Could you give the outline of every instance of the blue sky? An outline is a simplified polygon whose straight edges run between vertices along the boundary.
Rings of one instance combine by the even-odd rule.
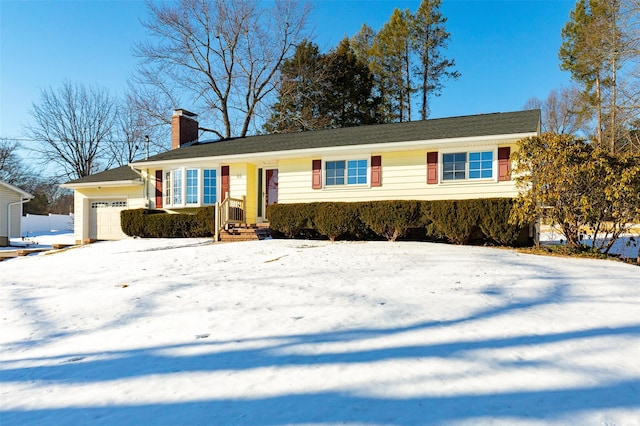
[[[64,80],[105,87],[114,95],[120,95],[138,60],[130,54],[133,43],[144,39],[146,34],[139,20],[146,16],[146,6],[142,0],[68,1],[0,0],[0,138],[24,138],[24,126],[30,122],[29,107],[39,99],[40,90],[50,86],[59,87]],[[457,68],[462,75],[459,80],[447,82],[442,95],[431,102],[431,117],[438,117],[517,110],[532,96],[545,98],[550,90],[569,83],[569,74],[560,70],[557,55],[561,40],[560,32],[574,4],[572,0],[541,1],[537,0],[443,0],[442,12],[448,19],[447,28],[451,35],[447,56],[456,60]],[[345,36],[353,36],[364,22],[377,30],[387,21],[394,8],[415,10],[420,1],[396,0],[315,0],[309,26],[315,35],[314,41],[325,51],[335,46]],[[27,147],[32,142],[26,141],[22,143]]]

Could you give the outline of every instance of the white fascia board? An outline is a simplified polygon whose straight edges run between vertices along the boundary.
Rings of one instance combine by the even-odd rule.
[[[11,190],[21,195],[22,198],[27,199],[33,199],[34,197],[35,196],[15,186],[5,182],[0,181],[0,185],[2,185]]]
[[[59,186],[63,188],[76,189],[86,188],[101,187],[111,187],[134,186],[138,186],[143,185],[142,179],[136,179],[134,180],[108,181],[98,182],[91,182],[72,184],[60,184]]]
[[[429,149],[437,149],[467,146],[485,146],[503,143],[508,144],[526,137],[536,136],[537,132],[495,135],[428,140],[421,140],[405,142],[396,142],[339,146],[324,147],[305,149],[299,149],[280,151],[269,151],[253,153],[218,156],[185,158],[172,160],[145,162],[137,162],[129,165],[138,171],[144,168],[157,168],[166,166],[196,164],[210,162],[222,163],[237,162],[255,162],[267,160],[276,160],[286,158],[294,158],[325,155],[329,150],[332,154],[339,154],[365,152],[384,152]]]

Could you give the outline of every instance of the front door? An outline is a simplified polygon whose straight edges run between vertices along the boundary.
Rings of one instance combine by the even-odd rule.
[[[265,204],[267,208],[265,211],[265,217],[268,221],[267,213],[269,205],[277,204],[278,200],[278,169],[267,169],[265,172]]]

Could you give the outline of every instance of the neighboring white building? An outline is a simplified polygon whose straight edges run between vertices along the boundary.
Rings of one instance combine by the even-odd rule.
[[[19,188],[7,183],[0,181],[0,246],[5,247],[9,245],[9,239],[12,237],[19,237],[21,230],[21,220],[23,209],[23,204],[31,200],[34,196]]]

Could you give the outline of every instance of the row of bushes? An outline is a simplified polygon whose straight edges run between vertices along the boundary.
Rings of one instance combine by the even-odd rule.
[[[528,235],[521,227],[509,223],[509,217],[513,203],[511,199],[494,199],[429,201],[378,201],[354,203],[322,202],[299,204],[278,204],[270,206],[268,212],[271,231],[278,232],[289,238],[323,236],[333,241],[339,238],[360,239],[385,238],[390,241],[409,235],[419,239],[444,240],[457,244],[466,244],[471,241],[491,243],[510,246],[526,244]]]
[[[125,210],[121,212],[121,226],[124,233],[130,236],[158,238],[181,238],[210,237],[214,235],[215,231],[215,209],[213,206],[197,208],[194,214],[170,214],[161,210],[139,209]]]

